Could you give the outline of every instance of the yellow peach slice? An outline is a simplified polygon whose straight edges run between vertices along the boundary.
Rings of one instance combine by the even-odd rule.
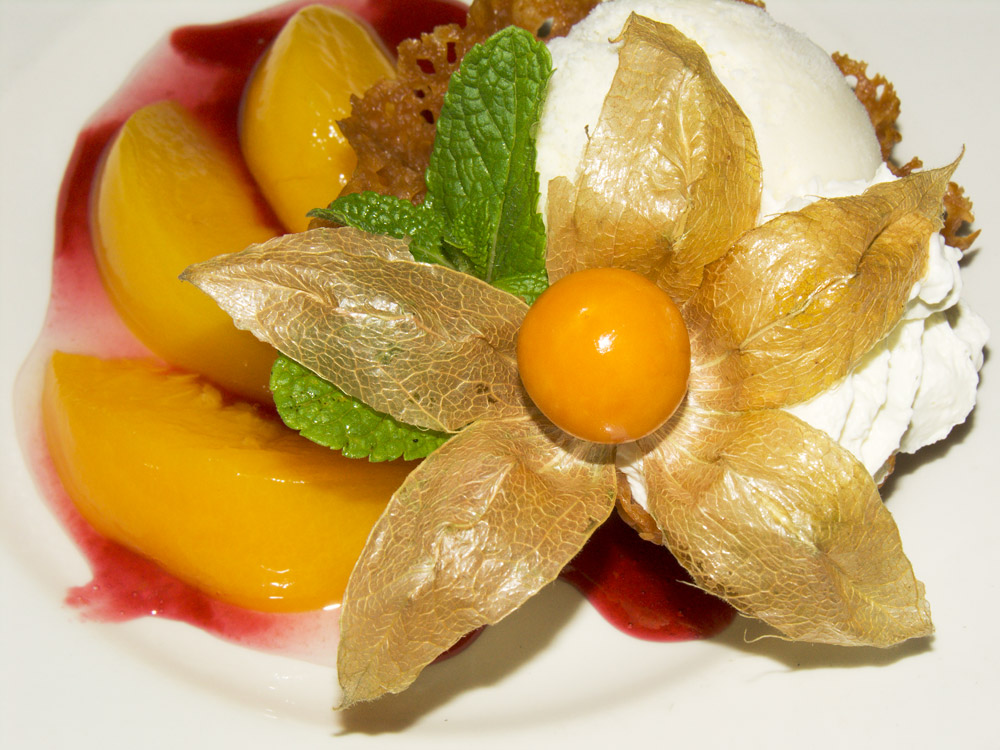
[[[413,464],[399,462],[376,464],[349,459],[303,439],[249,404],[225,404],[219,391],[196,376],[167,371],[153,363],[135,360],[101,360],[93,357],[55,353],[46,372],[43,399],[44,428],[55,467],[77,509],[98,532],[150,558],[181,579],[223,601],[258,610],[289,612],[320,608],[340,600],[350,572],[376,519]]]
[[[239,138],[246,162],[272,208],[290,231],[303,231],[310,223],[306,213],[313,208],[324,207],[338,195],[357,165],[355,156],[336,122],[350,115],[350,95],[360,95],[377,81],[394,75],[394,68],[380,45],[361,22],[343,11],[324,6],[309,6],[297,12],[285,25],[254,71],[243,98]]]
[[[273,349],[233,326],[231,319],[201,292],[177,278],[188,265],[268,239],[281,231],[261,208],[259,194],[238,158],[201,125],[193,115],[174,102],[160,102],[138,110],[123,126],[107,154],[99,180],[95,204],[94,239],[97,261],[105,286],[120,315],[143,343],[168,362],[198,373],[241,396],[267,401],[269,372],[275,354]]]

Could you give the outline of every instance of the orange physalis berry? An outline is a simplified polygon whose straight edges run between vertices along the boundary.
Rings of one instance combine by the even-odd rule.
[[[518,334],[517,359],[522,383],[537,407],[556,425],[579,438],[602,443],[621,443],[641,438],[657,429],[673,414],[686,392],[690,366],[690,341],[680,312],[671,297],[644,276],[623,269],[605,268],[580,271],[566,276],[548,288],[529,309]]]

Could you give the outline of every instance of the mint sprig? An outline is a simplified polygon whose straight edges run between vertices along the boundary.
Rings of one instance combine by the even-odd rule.
[[[339,197],[325,209],[315,209],[309,212],[309,216],[353,227],[372,234],[385,235],[398,239],[410,238],[410,252],[417,261],[440,264],[463,270],[461,261],[455,262],[454,251],[450,252],[451,260],[446,256],[447,248],[443,247],[442,240],[444,233],[443,219],[438,213],[395,197],[368,191]]]
[[[407,201],[371,192],[347,195],[334,200],[327,209],[314,209],[308,215],[341,223],[369,232],[411,239],[411,251],[416,259],[449,265],[524,297],[530,303],[546,287],[544,223],[538,210],[539,180],[536,168],[535,132],[552,66],[547,48],[527,31],[510,26],[469,51],[449,83],[426,176],[427,192],[424,202],[415,206]]]
[[[538,210],[539,178],[536,169],[535,129],[541,112],[545,88],[551,73],[551,60],[547,48],[523,30],[511,26],[469,51],[448,86],[426,177],[428,192],[424,206],[444,217],[445,241],[461,250],[472,264],[474,276],[495,284],[507,278],[534,275],[545,280],[545,229]]]
[[[444,265],[473,275],[531,302],[546,288],[544,224],[538,210],[539,180],[536,168],[535,132],[552,66],[547,48],[526,31],[510,26],[469,50],[450,82],[438,121],[434,147],[426,175],[427,193],[422,205],[368,191],[336,198],[327,208],[310,211],[308,215],[347,225],[370,233],[410,239],[410,252],[417,261]],[[405,425],[364,405],[284,356],[279,356],[272,372],[271,388],[278,411],[285,423],[311,440],[343,451],[344,455],[380,461],[395,457],[416,458],[427,455],[448,437]]]
[[[447,440],[448,434],[417,428],[400,422],[348,396],[335,386],[287,357],[281,355],[273,365],[270,384],[276,406],[285,424],[313,442],[340,451],[348,458],[366,458],[374,462],[403,458],[409,460],[424,458]]]

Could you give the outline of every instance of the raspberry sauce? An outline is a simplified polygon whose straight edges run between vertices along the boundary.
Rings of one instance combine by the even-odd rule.
[[[153,102],[171,98],[186,106],[236,150],[238,109],[244,84],[259,56],[292,13],[308,3],[296,1],[249,17],[217,25],[184,27],[176,30],[152,51],[116,94],[81,131],[64,177],[57,208],[52,293],[44,331],[20,379],[21,396],[32,396],[45,361],[54,349],[107,357],[152,356],[121,322],[106,295],[96,269],[90,231],[90,192],[105,148],[132,111]],[[254,612],[214,600],[162,570],[152,562],[100,536],[78,515],[56,476],[44,446],[39,417],[21,418],[22,440],[44,496],[89,561],[94,579],[69,591],[65,600],[86,618],[114,622],[150,615],[183,621],[239,644],[326,663],[335,651],[338,609],[291,615]],[[691,587],[689,578],[665,549],[642,541],[614,516],[563,573],[611,623],[629,634],[652,640],[677,640],[711,636],[729,624],[734,612],[724,603]],[[464,6],[450,0],[327,0],[366,19],[390,48],[439,24],[464,21]]]

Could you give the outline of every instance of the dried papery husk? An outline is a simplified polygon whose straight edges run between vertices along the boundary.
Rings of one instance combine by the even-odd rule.
[[[787,406],[810,398],[840,381],[899,321],[914,284],[924,275],[929,237],[940,228],[941,198],[956,164],[870,187],[863,195],[816,201],[800,211],[779,216],[742,237],[728,255],[706,269],[704,284],[682,310],[691,336],[693,362],[689,398],[704,408],[739,410]]]
[[[378,521],[350,578],[341,611],[338,674],[344,694],[342,707],[404,690],[425,667],[467,633],[503,618],[553,580],[612,511],[617,490],[612,448],[573,439],[544,420],[527,413],[513,419],[480,421],[449,440],[411,473]]]
[[[369,235],[351,228],[321,229],[276,238],[234,254],[221,256],[189,268],[183,277],[211,295],[238,325],[373,408],[416,427],[455,432],[478,418],[522,412],[524,399],[516,367],[515,337],[528,306],[518,298],[473,277],[445,267],[414,262],[403,241]]]
[[[551,281],[580,269],[611,266],[630,269],[651,278],[677,301],[685,300],[701,282],[702,267],[722,256],[739,236],[754,226],[759,210],[761,186],[760,162],[750,122],[712,71],[703,49],[672,27],[632,14],[623,30],[618,69],[583,158],[577,184],[559,177],[549,185],[547,270]]]
[[[340,123],[342,131],[358,157],[357,167],[344,192],[349,193],[370,190],[414,201],[421,200],[426,190],[424,178],[435,136],[435,128],[450,78],[469,49],[507,26],[515,25],[537,34],[541,29],[550,37],[562,36],[597,4],[598,0],[476,0],[470,5],[466,26],[445,25],[418,39],[404,41],[398,48],[397,78],[376,83],[363,97],[354,99],[351,116]]]
[[[702,588],[727,600],[740,611],[769,623],[789,639],[840,645],[890,646],[904,640],[931,634],[932,626],[923,586],[916,578],[902,548],[898,530],[865,466],[828,436],[786,412],[769,410],[730,414],[703,411],[687,405],[660,434],[644,441],[643,469],[650,499],[649,510],[663,532],[665,543]]]
[[[432,424],[469,424],[418,468],[393,498],[355,570],[343,605],[339,669],[346,705],[402,690],[434,659],[471,630],[502,619],[553,578],[617,504],[645,539],[662,538],[701,586],[773,625],[787,638],[837,644],[885,646],[932,631],[928,606],[872,479],[859,462],[826,435],[772,406],[804,399],[847,370],[898,318],[899,300],[923,271],[917,255],[938,223],[943,183],[935,173],[919,173],[902,186],[879,187],[862,196],[819,203],[767,229],[753,230],[759,206],[760,168],[750,125],[713,74],[702,51],[669,26],[635,18],[624,31],[623,61],[577,185],[560,180],[551,187],[554,278],[582,267],[617,265],[641,270],[683,302],[698,345],[692,393],[665,428],[639,444],[650,511],[638,507],[614,466],[612,449],[571,439],[525,408],[519,386],[505,374],[465,376],[480,391],[493,389],[488,407],[465,410],[472,393],[451,400],[450,359],[434,354],[420,386],[438,394]],[[373,189],[418,201],[446,82],[469,46],[512,22],[534,31],[549,24],[545,3],[478,1],[470,11],[469,37],[455,26],[400,51],[401,89],[374,89],[352,116],[361,163],[351,190]],[[389,247],[351,283],[413,287],[397,302],[411,315],[444,282],[445,308],[454,317],[489,318],[487,295],[467,314],[447,268],[441,278],[383,272],[386,266],[418,266]],[[511,352],[489,337],[487,347],[455,355],[476,372],[506,371]],[[633,156],[656,135],[659,150],[681,167],[665,177],[651,159]],[[382,360],[402,356],[394,342],[407,340],[395,330],[380,339]],[[337,382],[378,359],[375,344],[366,359],[328,375]],[[411,384],[390,377],[372,388],[412,396]],[[888,267],[893,286],[887,301],[872,300],[872,279],[878,276],[881,297]],[[505,325],[520,320],[517,310],[492,310]],[[697,97],[710,102],[708,115],[684,105]],[[650,69],[666,72],[658,82],[642,81]],[[568,3],[585,15],[594,2]],[[846,345],[835,335],[858,326]],[[387,299],[367,288],[361,299]],[[755,260],[757,241],[770,253]],[[722,336],[712,325],[739,329]],[[678,143],[679,129],[696,135]],[[300,292],[323,298],[312,286]],[[557,19],[551,34],[566,30]]]

